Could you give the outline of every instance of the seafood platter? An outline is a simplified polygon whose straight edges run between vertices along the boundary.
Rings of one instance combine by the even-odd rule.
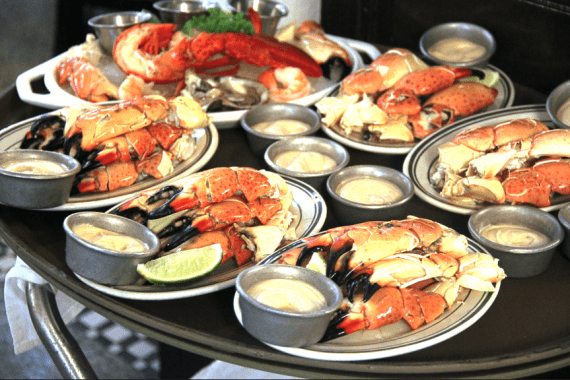
[[[167,100],[159,95],[142,99],[122,102],[110,105],[96,105],[90,104],[74,105],[21,122],[0,131],[0,149],[4,151],[19,149],[34,149],[64,153],[78,160],[82,169],[77,175],[67,203],[47,210],[76,210],[110,206],[131,198],[144,189],[153,187],[160,183],[178,178],[197,171],[211,159],[218,146],[218,133],[208,116],[194,100],[183,96]]]
[[[324,200],[313,188],[296,179],[261,170],[233,167],[212,169],[191,175],[162,187],[143,191],[136,197],[107,211],[134,220],[145,225],[161,239],[160,258],[185,250],[220,244],[223,252],[222,264],[214,272],[198,280],[177,284],[155,285],[143,280],[131,285],[117,286],[103,285],[79,276],[82,281],[103,293],[127,299],[156,300],[176,299],[206,294],[233,286],[236,278],[240,272],[273,253],[277,248],[291,241],[320,231],[325,221],[327,209]]]
[[[355,361],[379,359],[417,351],[451,338],[477,322],[494,303],[505,275],[498,260],[481,245],[440,222],[402,213],[381,220],[323,229],[327,216],[327,205],[319,192],[300,179],[257,168],[233,166],[233,162],[203,170],[218,148],[218,129],[233,128],[250,109],[262,103],[295,103],[270,106],[314,106],[320,114],[321,128],[330,139],[361,151],[394,155],[407,154],[402,174],[410,178],[420,199],[445,211],[467,215],[491,204],[529,203],[550,212],[570,201],[569,163],[561,157],[570,157],[570,130],[554,130],[545,108],[538,106],[511,107],[514,101],[514,85],[502,71],[490,65],[483,68],[429,66],[407,49],[395,48],[382,54],[356,41],[329,36],[312,20],[281,29],[274,38],[260,34],[259,14],[249,10],[251,33],[229,31],[175,30],[175,24],[141,23],[119,34],[110,55],[103,53],[95,37],[17,78],[18,90],[23,101],[57,110],[0,130],[0,150],[35,149],[64,153],[82,165],[66,204],[50,209],[68,211],[107,207],[97,218],[121,219],[152,236],[154,256],[136,266],[132,282],[106,282],[86,278],[68,265],[82,283],[106,295],[131,300],[159,301],[196,297],[232,287],[249,267],[271,264],[303,267],[341,290],[343,300],[319,342],[305,347],[268,346],[292,355],[316,360]],[[355,204],[398,206],[401,191],[394,180],[359,174],[347,191]],[[30,80],[43,75],[50,95],[29,94]],[[233,308],[239,322],[244,325],[239,293],[235,294]],[[357,50],[368,52],[373,63],[365,68]],[[203,19],[224,17],[216,9]],[[413,191],[408,183],[405,202],[411,200]]]
[[[494,204],[531,204],[547,212],[560,209],[570,201],[568,186],[568,161],[563,157],[569,157],[570,131],[555,128],[544,106],[530,105],[494,111],[461,120],[449,128],[435,133],[419,143],[405,159],[403,171],[413,182],[418,196],[424,201],[448,211],[461,214],[471,214],[484,207]]]
[[[336,94],[322,99],[315,104],[322,116],[323,123],[322,130],[331,138],[353,148],[375,153],[396,154],[407,154],[417,143],[437,130],[465,117],[477,113],[511,106],[514,101],[514,86],[511,80],[499,69],[490,65],[484,69],[451,67],[446,65],[436,66],[429,66],[413,53],[406,49],[394,48],[379,56],[370,66],[356,71],[345,78]]]
[[[350,226],[334,228],[322,233],[298,240],[263,260],[260,264],[278,263],[285,265],[305,266],[312,261],[314,255],[319,255],[326,264],[325,274],[341,286],[345,295],[344,302],[331,320],[323,338],[319,343],[302,348],[271,345],[275,349],[294,355],[318,360],[353,361],[377,359],[403,354],[434,345],[459,333],[477,321],[493,303],[505,275],[495,259],[479,244],[445,226],[427,219],[408,217],[407,219],[384,222],[367,222]],[[237,292],[233,306],[237,316],[242,319]]]
[[[214,123],[218,129],[237,127],[246,110],[256,105],[271,102],[291,102],[306,106],[310,106],[333,91],[344,77],[363,66],[361,57],[356,49],[366,52],[374,60],[380,53],[373,45],[329,35],[315,22],[306,22],[298,26],[293,24],[285,30],[278,31],[275,38],[260,34],[261,22],[255,11],[249,9],[251,34],[232,32],[202,32],[203,24],[176,32],[176,25],[151,23],[136,25],[121,33],[115,42],[112,55],[103,52],[94,35],[87,35],[86,42],[20,75],[15,84],[21,99],[25,102],[47,108],[55,109],[78,103],[126,100],[153,94],[169,97],[181,94],[194,97],[213,118]],[[43,76],[49,94],[34,93],[30,82]],[[220,9],[209,9],[211,19],[228,17]]]

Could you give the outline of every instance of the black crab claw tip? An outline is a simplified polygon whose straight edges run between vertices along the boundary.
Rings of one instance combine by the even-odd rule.
[[[193,219],[186,216],[180,217],[182,218],[177,219],[169,224],[156,235],[160,238],[164,238],[175,234],[179,232],[184,230],[186,227],[190,225]]]
[[[34,122],[29,130],[33,138],[42,130],[50,127],[56,124],[58,125],[58,129],[62,129],[65,125],[65,120],[61,117],[57,115],[45,115]]]
[[[137,222],[146,226],[147,224],[147,212],[137,207],[132,207],[122,210],[120,208],[115,211],[114,214],[120,216],[133,220]]]
[[[368,282],[364,287],[363,302],[367,302],[381,287],[376,283],[372,283]]]
[[[477,77],[479,80],[483,80],[485,78],[486,74],[484,70],[473,68],[471,68],[472,75]]]
[[[150,197],[147,200],[146,204],[152,204],[160,200],[164,199],[168,199],[168,201],[150,212],[149,211],[148,218],[151,219],[158,219],[175,213],[174,208],[170,206],[171,204],[182,191],[182,188],[178,188],[174,186],[166,186]]]
[[[321,64],[320,65],[324,77],[331,80],[335,82],[339,82],[349,75],[352,69],[342,58],[338,57],[332,57],[327,61]]]
[[[346,335],[346,331],[342,328],[337,327],[349,314],[344,311],[338,309],[335,315],[328,325],[323,337],[318,343],[323,343]]]
[[[164,247],[163,252],[167,252],[177,247],[186,241],[199,234],[201,232],[195,227],[189,225],[171,239]]]
[[[326,247],[322,246],[316,246],[309,248],[306,245],[300,253],[295,264],[297,266],[302,266],[303,262],[308,258],[314,253],[318,252],[322,252],[326,251]]]
[[[154,194],[147,199],[146,204],[150,205],[164,199],[172,198],[180,193],[183,189],[182,187],[178,187],[171,185],[169,185],[164,187],[159,190]]]
[[[336,263],[340,257],[351,249],[351,245],[348,245],[336,251],[334,251],[331,249],[327,263],[326,270],[326,276],[330,278],[333,276]]]
[[[369,279],[370,275],[366,273],[362,273],[357,276],[347,281],[347,296],[348,300],[352,303],[354,300],[354,295],[357,290],[359,285],[363,283],[364,283],[365,287],[369,284]]]

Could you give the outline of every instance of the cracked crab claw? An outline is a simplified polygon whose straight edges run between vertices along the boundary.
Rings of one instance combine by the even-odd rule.
[[[469,162],[469,167],[466,173],[467,176],[477,176],[481,178],[487,178],[485,179],[493,178],[503,171],[507,167],[510,162],[516,155],[517,151],[513,149],[512,150],[491,153],[475,158]]]
[[[361,132],[365,124],[385,124],[389,120],[388,115],[375,104],[372,101],[370,97],[364,95],[364,98],[359,102],[349,105],[345,113],[340,121],[340,126],[348,135],[353,130]]]
[[[474,205],[482,202],[486,202],[500,204],[505,202],[505,193],[501,182],[496,178],[489,178],[491,179],[472,177],[463,178],[454,175],[450,175],[441,192],[441,195],[447,198],[461,203]]]
[[[438,147],[439,157],[438,162],[436,166],[436,170],[430,179],[433,185],[438,188],[442,188],[447,180],[447,177],[452,174],[458,174],[466,171],[469,167],[469,162],[474,159],[484,154],[484,152],[474,150],[462,144],[457,144],[453,142],[448,142]]]
[[[483,253],[471,253],[460,258],[459,263],[460,267],[456,275],[457,281],[459,285],[469,289],[481,291],[494,292],[496,289],[493,284],[502,280],[506,277],[504,270],[498,266],[498,260],[487,254]]]
[[[330,127],[339,123],[341,119],[346,111],[348,106],[357,102],[360,96],[357,95],[350,95],[352,96],[332,97],[328,97],[324,98],[315,104],[315,105],[318,110],[322,115],[322,121],[326,126]]]
[[[386,123],[381,125],[375,124],[369,125],[369,131],[375,134],[379,135],[379,139],[382,141],[412,142],[415,140],[414,136],[411,129],[409,127],[407,122],[408,118],[406,115],[401,115],[396,118],[392,119]]]

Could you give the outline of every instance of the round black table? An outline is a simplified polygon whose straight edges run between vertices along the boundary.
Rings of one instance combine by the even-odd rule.
[[[253,338],[242,328],[235,316],[232,305],[235,290],[231,288],[207,295],[184,299],[164,301],[140,301],[117,298],[100,293],[81,282],[65,264],[63,220],[70,213],[22,210],[0,205],[0,234],[20,258],[54,286],[87,307],[120,324],[165,343],[197,354],[248,367],[300,377],[354,378],[369,377],[381,378],[420,377],[454,378],[463,377],[523,377],[552,371],[570,365],[570,261],[558,251],[546,272],[534,278],[505,280],[494,304],[480,320],[463,332],[439,344],[413,353],[385,359],[359,362],[327,362],[291,356],[272,349]],[[220,139],[218,151],[204,169],[222,166],[248,166],[256,168],[267,168],[263,159],[250,153],[244,130],[240,128],[219,131]],[[1,128],[48,111],[21,102],[13,86],[0,94]],[[414,215],[438,221],[468,235],[467,224],[468,217],[443,211],[414,197],[412,209]],[[374,154],[350,149],[350,165],[377,164],[401,170],[404,156]],[[515,105],[544,103],[546,96],[516,84]],[[330,212],[323,228],[329,228],[339,225]]]

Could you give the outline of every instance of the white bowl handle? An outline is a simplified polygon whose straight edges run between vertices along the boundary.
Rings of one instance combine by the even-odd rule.
[[[21,100],[25,102],[33,105],[50,109],[55,109],[62,108],[68,104],[70,99],[77,99],[75,98],[70,98],[70,94],[65,93],[65,91],[61,89],[61,94],[54,93],[53,90],[48,88],[49,93],[45,94],[35,93],[32,88],[31,83],[39,78],[44,77],[44,83],[45,81],[45,76],[51,74],[51,69],[53,68],[57,61],[61,60],[61,56],[57,56],[21,74],[17,77],[16,84],[16,89]]]

